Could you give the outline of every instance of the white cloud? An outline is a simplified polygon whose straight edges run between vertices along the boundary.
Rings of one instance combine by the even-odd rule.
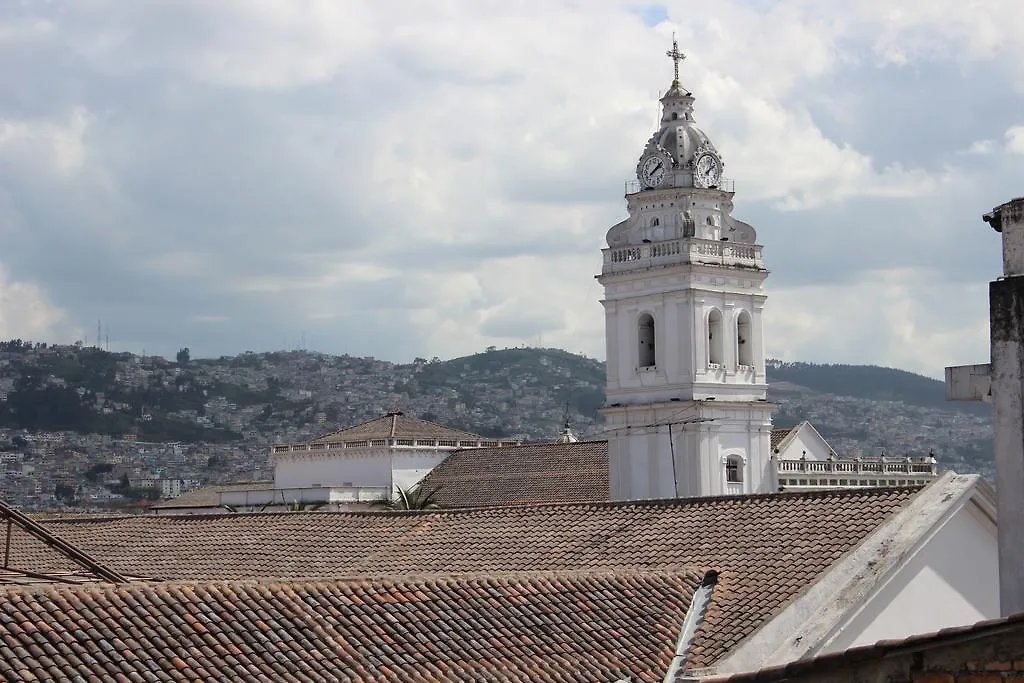
[[[7,21],[0,20],[0,43],[30,42],[45,36],[53,31],[55,27],[51,21],[44,20],[22,19],[15,19]]]
[[[753,199],[767,199],[788,210],[813,208],[858,196],[879,197],[920,198],[937,192],[948,180],[946,169],[930,172],[920,169],[908,169],[899,164],[892,164],[879,169],[869,156],[845,144],[840,144],[826,137],[805,111],[762,100],[740,98],[744,120],[738,132],[725,138],[724,150],[736,150],[728,156],[749,180],[742,183],[743,196]]]
[[[982,140],[975,140],[964,152],[965,154],[978,155],[986,155],[995,151],[995,144],[993,140],[989,139]]]
[[[1006,139],[1006,150],[1011,153],[1024,154],[1024,125],[1012,127],[1006,131],[1005,137]]]
[[[85,137],[89,124],[90,117],[85,108],[79,106],[72,109],[65,122],[49,120],[21,120],[0,118],[0,154],[10,163],[33,164],[44,158],[51,168],[61,174],[67,174],[77,171],[84,165],[86,154]]]
[[[934,377],[942,377],[945,366],[986,362],[988,334],[987,282],[970,285],[943,282],[938,275],[902,268],[869,272],[851,283],[770,289],[765,326],[772,332],[766,339],[767,354],[786,360],[878,364],[901,368]]]
[[[34,283],[14,281],[10,280],[6,268],[0,265],[0,339],[13,339],[18,338],[28,341],[59,341],[67,343],[71,341],[64,326],[67,314],[53,305],[40,287]]]
[[[931,257],[969,269],[978,249],[964,250],[949,194],[988,210],[1002,171],[973,168],[1012,122],[962,114],[963,140],[930,129],[933,122],[864,93],[880,81],[933,70],[945,79],[977,67],[970,100],[989,113],[1005,109],[1003,71],[1024,60],[1012,31],[1022,6],[1014,0],[987,0],[970,11],[952,0],[821,4],[802,0],[670,4],[664,24],[646,27],[630,1],[571,3],[442,0],[432,3],[379,3],[260,0],[69,1],[32,5],[15,41],[0,9],[0,40],[17,51],[0,69],[9,87],[0,96],[0,161],[0,215],[18,279],[30,271],[75,322],[88,325],[99,314],[151,349],[188,345],[198,353],[228,353],[280,343],[282,329],[328,341],[328,349],[399,358],[449,356],[526,341],[603,355],[603,315],[595,282],[602,236],[623,214],[622,187],[655,123],[658,91],[669,83],[666,37],[675,29],[688,56],[682,79],[697,94],[697,120],[721,149],[738,188],[737,214],[753,214],[781,285],[769,302],[768,346],[822,360],[860,360],[932,369],[941,354],[985,345],[953,323],[923,318],[918,308],[898,310],[896,300],[932,304],[888,278],[893,258]],[[924,329],[926,361],[903,352]],[[813,284],[824,270],[855,285]],[[815,227],[805,236],[785,231],[798,218]],[[873,315],[863,302],[878,296],[890,313]],[[1006,149],[1024,148],[1024,136],[1011,127]],[[801,261],[791,255],[812,241],[819,253]],[[920,93],[934,102],[952,101],[942,89]],[[844,312],[846,304],[859,311],[854,329]],[[899,296],[887,301],[876,276]],[[950,301],[967,301],[950,287]]]

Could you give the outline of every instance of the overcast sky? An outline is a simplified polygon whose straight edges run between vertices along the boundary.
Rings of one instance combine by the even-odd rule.
[[[0,3],[0,337],[66,342],[94,337],[101,319],[113,349],[169,355],[188,345],[197,357],[296,347],[406,361],[416,356],[456,357],[493,346],[544,345],[604,358],[603,315],[597,282],[605,231],[625,216],[623,186],[657,121],[657,98],[671,81],[671,33],[687,54],[681,80],[696,96],[696,120],[715,142],[736,185],[735,215],[756,226],[770,271],[765,331],[768,353],[789,360],[882,364],[939,376],[945,365],[987,361],[987,282],[1000,274],[1000,240],[979,216],[1024,191],[1024,3],[1019,0],[725,0],[648,4],[602,0],[7,0]]]

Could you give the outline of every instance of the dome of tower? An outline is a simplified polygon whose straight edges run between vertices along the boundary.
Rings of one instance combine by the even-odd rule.
[[[699,151],[717,151],[708,136],[690,120],[681,121],[670,121],[666,126],[656,133],[652,140],[659,147],[668,152],[679,167],[686,167],[691,163]]]

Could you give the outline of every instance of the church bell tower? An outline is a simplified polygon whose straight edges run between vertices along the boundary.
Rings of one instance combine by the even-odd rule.
[[[732,217],[733,183],[723,177],[724,163],[717,149],[693,119],[694,97],[679,82],[679,61],[684,58],[675,40],[667,55],[674,61],[674,79],[661,101],[661,125],[644,146],[636,170],[636,181],[627,182],[627,219],[608,230],[599,281],[604,288],[607,360],[606,404],[602,411],[608,429],[611,497],[616,500],[721,495],[777,491],[777,482],[770,452],[772,404],[767,402],[764,348],[762,339],[763,283],[767,274],[753,227]]]

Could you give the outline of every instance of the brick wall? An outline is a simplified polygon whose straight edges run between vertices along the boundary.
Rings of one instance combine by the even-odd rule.
[[[888,641],[839,653],[827,654],[818,658],[792,664],[778,669],[732,677],[728,683],[854,683],[1024,683],[1024,613],[1006,620],[990,622],[971,628],[953,630],[922,638],[912,638],[901,642]],[[722,683],[727,679],[720,679],[706,683]]]
[[[985,661],[974,660],[964,662],[961,667],[946,671],[933,671],[917,673],[912,673],[911,683],[1024,683],[1024,659],[1018,660],[997,660]]]

